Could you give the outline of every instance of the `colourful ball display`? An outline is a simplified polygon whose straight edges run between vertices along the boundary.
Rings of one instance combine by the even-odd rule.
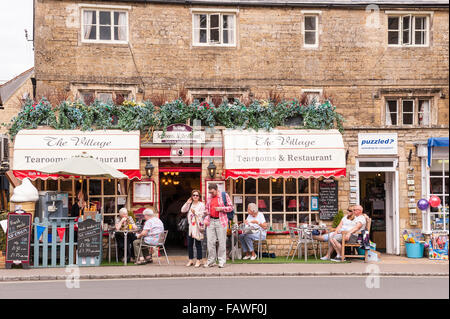
[[[429,202],[430,206],[434,208],[439,206],[441,203],[441,201],[439,197],[434,195],[430,197]]]
[[[421,199],[417,202],[417,206],[421,211],[422,209],[422,211],[427,209],[429,205],[429,202],[425,199]]]

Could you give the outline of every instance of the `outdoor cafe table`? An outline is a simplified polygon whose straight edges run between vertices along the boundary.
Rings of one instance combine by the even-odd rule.
[[[298,237],[298,243],[302,242],[304,243],[305,255],[305,262],[307,259],[307,243],[309,242],[314,243],[314,241],[312,237],[312,231],[317,230],[327,230],[327,226],[325,225],[320,225],[304,224],[299,227],[295,227],[293,228],[296,233],[297,231]],[[300,254],[301,252],[299,248],[298,253],[300,259]],[[311,238],[307,238],[307,237],[310,233],[311,234]],[[319,246],[320,250],[320,256],[321,254],[321,246]]]
[[[110,241],[113,234],[118,233],[122,233],[124,236],[124,264],[126,267],[127,263],[127,247],[126,242],[127,244],[127,239],[128,233],[137,233],[141,230],[117,230],[114,228],[109,230],[109,237],[108,242],[109,250],[108,252],[109,262],[111,262],[111,248]],[[116,254],[118,253],[116,250]]]

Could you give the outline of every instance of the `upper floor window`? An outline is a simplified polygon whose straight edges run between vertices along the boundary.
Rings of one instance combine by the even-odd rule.
[[[394,125],[392,126],[405,125],[428,126],[431,124],[430,117],[430,109],[431,99],[423,98],[406,98],[404,99],[390,99],[386,100],[386,125]]]
[[[97,100],[103,103],[110,103],[121,104],[125,100],[130,99],[131,92],[127,91],[118,91],[96,90],[91,90],[87,89],[85,90],[80,90],[79,95],[80,99],[87,105],[94,103],[96,99]]]
[[[236,15],[229,13],[193,13],[193,44],[197,45],[214,46],[212,45],[232,46],[236,46]]]
[[[409,15],[393,16],[388,16],[388,46],[428,46],[429,28],[429,17],[427,16],[414,15],[408,14]]]
[[[128,16],[126,11],[107,10],[103,9],[99,10],[87,9],[83,9],[82,16],[82,38],[83,42],[102,42],[123,43],[127,43],[128,39]]]
[[[318,26],[318,16],[316,15],[305,15],[304,18],[304,26],[303,30],[304,46],[307,47],[316,47],[318,46],[319,36],[318,38],[319,33]]]

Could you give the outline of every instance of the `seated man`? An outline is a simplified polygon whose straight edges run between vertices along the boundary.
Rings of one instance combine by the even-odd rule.
[[[138,253],[140,257],[136,262],[136,264],[140,265],[152,262],[152,257],[151,253],[149,254],[147,249],[142,249],[139,254],[139,250],[141,242],[141,238],[143,238],[145,244],[150,245],[157,245],[159,240],[160,235],[164,232],[164,226],[162,222],[158,217],[154,210],[150,208],[146,208],[143,213],[145,221],[143,231],[136,236],[137,239],[133,242],[134,252],[137,257]]]
[[[331,244],[336,252],[337,254],[336,258],[331,260],[338,262],[342,261],[341,260],[341,253],[342,245],[341,247],[343,232],[345,232],[345,241],[348,243],[356,243],[358,239],[358,233],[366,228],[366,219],[363,214],[363,209],[361,205],[357,205],[353,207],[353,213],[355,217],[349,225],[348,229],[344,230],[336,231],[336,233],[330,240]]]
[[[132,244],[135,239],[135,234],[131,232],[127,234],[127,238],[126,247],[124,247],[124,234],[120,232],[115,232],[115,238],[117,242],[118,254],[119,258],[124,262],[124,249],[127,248],[127,257],[128,261],[134,262],[134,253],[132,249]],[[120,217],[116,218],[115,225],[116,231],[134,230],[138,229],[132,217],[128,215],[128,210],[124,207],[119,210],[119,216]]]

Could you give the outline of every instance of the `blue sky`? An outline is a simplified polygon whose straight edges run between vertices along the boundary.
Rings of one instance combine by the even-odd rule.
[[[12,1],[0,0],[0,84],[10,79],[26,70],[34,65],[34,56],[32,48],[32,42],[27,42],[25,38],[24,28],[28,30],[30,40],[33,34],[33,0],[14,0]]]

